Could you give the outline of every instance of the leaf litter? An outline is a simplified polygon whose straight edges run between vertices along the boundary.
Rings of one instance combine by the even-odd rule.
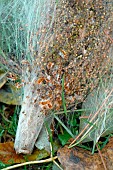
[[[41,74],[37,81],[38,85],[42,83],[42,90],[44,94],[48,90],[47,96],[41,96],[44,97],[48,97],[52,100],[50,102],[40,103],[48,109],[52,109],[59,110],[62,106],[62,96],[61,98],[62,89],[61,81],[64,71],[67,78],[65,80],[65,93],[66,101],[67,107],[77,99],[79,101],[83,101],[83,98],[81,96],[85,97],[89,88],[94,89],[98,82],[98,78],[97,80],[98,72],[100,77],[103,72],[105,73],[109,70],[103,66],[107,61],[109,66],[109,60],[104,52],[108,53],[109,46],[113,39],[108,35],[111,34],[111,30],[104,30],[105,36],[102,31],[99,35],[98,23],[101,25],[106,16],[106,19],[109,15],[102,13],[101,15],[102,9],[101,3],[99,0],[99,4],[93,4],[91,0],[92,6],[88,12],[84,10],[89,6],[81,3],[81,1],[77,1],[74,5],[74,1],[69,0],[70,5],[67,2],[64,8],[65,12],[61,16],[61,20],[59,23],[61,24],[61,28],[66,28],[66,31],[62,29],[57,32],[56,40],[54,46],[56,51],[49,55],[49,57],[45,58],[44,61],[42,71],[44,68],[46,74]],[[67,150],[65,145],[65,150],[58,150],[58,156],[59,160],[64,167],[68,159],[73,161],[69,164],[73,165],[72,162],[77,165],[78,169],[84,165],[89,161],[90,165],[88,165],[89,170],[91,164],[97,167],[93,164],[93,161],[96,160],[97,165],[100,165],[98,160],[100,159],[97,160],[98,156],[93,157],[89,152],[85,151],[80,148],[77,148],[77,155],[81,154],[81,158],[83,158],[83,164],[78,166],[78,163],[80,162],[79,157],[73,158],[75,153],[73,150],[75,148],[69,149],[71,150]],[[69,14],[64,22],[62,22],[64,19],[64,14],[68,13],[67,6],[72,13]],[[77,17],[70,21],[70,18],[74,13]],[[63,157],[66,158],[65,163],[61,162],[60,156],[61,156],[63,162]],[[71,158],[65,156],[72,151]],[[75,64],[78,69],[78,70],[73,69],[73,63]],[[88,24],[83,18],[83,14],[88,20]],[[103,55],[101,59],[97,57],[102,52]],[[74,38],[76,38],[76,49],[73,47],[75,43]],[[72,55],[76,55],[76,60],[73,60]],[[69,24],[75,22],[75,25],[71,24],[72,27],[69,27],[68,22]],[[87,160],[84,164],[85,158],[85,153],[86,152]],[[96,36],[100,38],[101,39],[92,39]],[[64,43],[66,38],[68,39],[67,44]],[[107,154],[108,158],[112,158],[113,157]],[[105,25],[101,29],[107,29]],[[69,63],[67,67],[67,59],[69,59]],[[51,77],[50,81],[47,81],[50,75]],[[56,92],[53,93],[55,85]],[[95,14],[97,14],[98,18],[95,18]],[[58,22],[55,27],[59,27]],[[18,157],[17,161],[22,161]],[[73,11],[77,8],[77,12]],[[95,21],[94,28],[93,25],[94,20]],[[87,84],[88,80],[88,86],[83,86]],[[13,152],[13,150],[9,150],[9,152]],[[71,165],[67,164],[67,168]],[[52,91],[49,86],[53,88]],[[111,149],[112,151],[112,145],[110,145]],[[58,46],[59,42],[61,47]],[[62,158],[63,152],[65,153]],[[99,37],[103,36],[103,39]],[[88,58],[88,64],[86,59]],[[46,65],[48,69],[46,71]],[[95,65],[96,69],[93,69]],[[71,93],[72,97],[69,97]],[[110,153],[109,149],[107,153]],[[15,163],[17,162],[14,158]],[[91,163],[90,162],[90,160],[93,160]],[[101,46],[102,40],[103,44]],[[55,74],[55,79],[53,78]],[[110,166],[112,167],[112,162]],[[51,47],[49,50],[51,51]],[[70,83],[68,86],[68,82]],[[44,80],[46,83],[45,85]],[[76,6],[79,5],[79,7]],[[83,10],[83,12],[80,11]],[[7,143],[6,146],[7,149]],[[13,144],[10,145],[13,146]],[[88,14],[88,19],[87,17]],[[98,46],[98,51],[97,49]],[[63,72],[62,70],[63,67]],[[91,73],[93,74],[88,74]],[[1,147],[2,149],[2,144]],[[108,167],[109,169],[109,164]]]
[[[90,151],[85,150],[82,148],[76,146],[70,149],[69,150],[68,145],[66,145],[62,148],[59,149],[57,153],[58,159],[61,164],[62,165],[64,170],[82,170],[104,170],[106,166],[107,169],[105,170],[113,170],[113,137],[111,137],[108,144],[101,150],[101,155],[104,161],[105,166],[104,166],[101,158],[99,154],[100,153],[95,153],[92,155]]]

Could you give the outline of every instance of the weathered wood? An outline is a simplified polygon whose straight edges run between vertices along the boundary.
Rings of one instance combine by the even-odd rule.
[[[23,89],[23,98],[21,110],[19,117],[19,119],[16,136],[15,143],[14,147],[17,153],[30,154],[32,151],[36,140],[42,128],[45,116],[45,115],[42,109],[42,105],[40,103],[42,100],[42,95],[41,97],[42,92],[40,90],[40,85],[37,84],[38,77],[40,70],[41,56],[41,52],[44,51],[48,43],[50,43],[52,35],[51,32],[51,28],[53,23],[54,17],[54,15],[56,8],[55,0],[45,0],[41,1],[36,1],[36,7],[33,3],[34,10],[39,10],[39,16],[36,16],[37,21],[35,20],[33,21],[39,23],[38,29],[34,27],[35,31],[35,35],[33,34],[30,41],[30,46],[31,54],[30,63],[28,60],[24,59],[22,62],[23,66],[22,70],[23,84],[24,84]],[[32,41],[35,36],[36,39],[36,44],[34,45]],[[31,51],[34,50],[34,46],[36,47],[35,51]],[[34,11],[34,15],[35,17],[35,13]]]
[[[36,87],[33,82],[28,84],[24,87],[24,95],[22,107],[19,117],[19,119],[17,131],[16,136],[15,143],[14,147],[15,147],[17,153],[19,153],[30,154],[32,151],[36,140],[40,132],[43,125],[45,115],[41,112],[41,107],[40,107],[38,102],[39,100],[39,96],[35,94],[33,94],[34,90],[36,91]]]

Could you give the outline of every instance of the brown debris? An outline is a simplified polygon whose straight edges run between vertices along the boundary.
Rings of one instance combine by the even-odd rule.
[[[65,92],[65,96],[67,107],[71,104],[74,103],[75,106],[85,98],[87,94],[91,91],[96,87],[98,83],[100,78],[104,75],[109,74],[109,69],[111,62],[109,56],[108,58],[109,49],[111,46],[111,39],[109,38],[111,34],[112,23],[111,14],[111,8],[106,9],[104,2],[100,1],[96,2],[92,1],[82,1],[82,4],[78,1],[64,0],[66,1],[61,1],[57,8],[57,12],[54,24],[53,31],[54,35],[53,44],[51,43],[45,51],[42,55],[40,65],[41,70],[39,74],[39,79],[37,80],[38,84],[41,81],[41,83],[39,87],[40,91],[40,97],[44,100],[50,100],[52,104],[52,108],[55,110],[61,109],[62,104],[62,100],[61,96],[62,92],[62,78],[65,73],[64,88]],[[109,37],[105,33],[106,28],[109,32]],[[46,80],[42,82],[41,80]]]
[[[74,147],[70,149],[66,146],[63,148],[59,149],[57,153],[58,159],[65,170],[83,170],[104,170],[106,165],[107,170],[113,170],[113,138],[111,138],[108,144],[102,149],[101,153],[103,160],[105,164],[104,166],[102,160],[98,153],[96,153],[93,155],[88,151],[78,147]]]

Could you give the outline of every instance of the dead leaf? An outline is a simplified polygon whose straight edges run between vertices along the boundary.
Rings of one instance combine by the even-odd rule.
[[[26,159],[30,161],[39,160],[43,159],[49,156],[50,155],[46,150],[42,149],[43,150],[36,149],[36,151],[35,149],[31,155],[27,155],[26,158]]]
[[[103,170],[104,168],[103,164],[100,157],[98,153],[94,153],[96,154],[92,155],[91,152],[90,152],[78,147],[74,147],[70,149],[69,150],[68,146],[62,147],[64,148],[59,149],[57,153],[58,159],[64,168],[64,170],[82,170]],[[101,152],[102,154],[103,159],[107,168],[107,170],[113,170],[113,136],[110,140],[110,142],[105,146]]]
[[[90,130],[88,134],[82,142],[94,141],[96,143],[98,142],[99,138],[110,134],[113,133],[113,113],[112,109],[113,105],[113,93],[111,93],[113,85],[113,82],[112,75],[109,79],[103,80],[103,78],[97,88],[92,91],[87,97],[83,103],[82,106],[83,112],[81,112],[80,125],[79,129],[81,133],[84,128],[88,125],[87,132],[90,128]],[[83,132],[82,137],[86,132],[85,130],[84,133]]]
[[[43,149],[44,150],[35,149],[31,155],[26,155],[26,156],[22,154],[16,154],[16,151],[14,149],[14,143],[12,142],[7,142],[5,143],[0,143],[0,161],[4,163],[5,164],[9,164],[20,163],[28,161],[32,161],[39,160],[45,158],[49,156],[49,153]]]
[[[14,143],[12,142],[8,142],[4,143],[0,143],[0,161],[1,161],[6,164],[19,163],[25,162],[25,159],[22,154],[16,154],[15,150],[14,149]]]
[[[16,87],[16,86],[10,83],[8,83],[4,85],[3,88],[0,89],[0,102],[1,102],[12,105],[21,105],[21,99],[22,101],[21,96],[21,89]]]

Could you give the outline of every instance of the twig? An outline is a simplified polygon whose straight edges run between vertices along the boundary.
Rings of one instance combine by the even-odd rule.
[[[58,163],[54,160],[53,159],[54,165],[55,163],[57,167],[61,170],[63,170]]]
[[[37,164],[50,162],[55,161],[53,160],[57,159],[57,156],[43,160],[37,161],[32,161],[19,164],[15,165],[5,168],[1,169],[4,170],[8,170],[12,169],[23,166],[31,164]]]
[[[104,167],[104,170],[107,170],[107,168],[105,164],[105,162],[102,155],[100,150],[97,144],[96,145],[97,149],[102,162]]]
[[[91,114],[88,116],[80,116],[79,119],[88,119],[93,115]]]

